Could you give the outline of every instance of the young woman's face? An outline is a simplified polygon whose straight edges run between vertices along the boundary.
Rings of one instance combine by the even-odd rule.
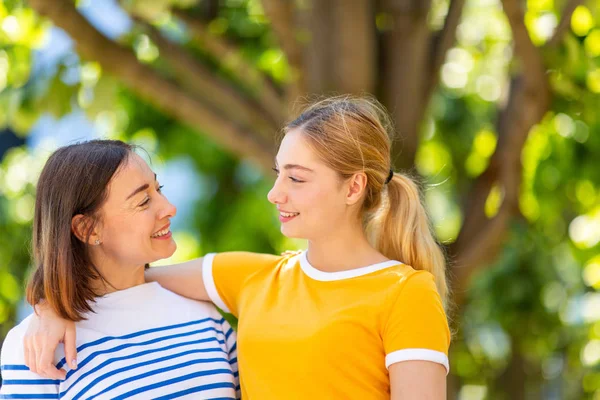
[[[176,249],[176,244],[172,237],[170,229],[170,219],[176,215],[176,208],[161,194],[160,187],[155,174],[141,157],[133,152],[110,181],[108,188],[108,197],[101,209],[101,222],[99,226],[99,233],[102,244],[101,250],[103,255],[116,264],[138,266],[171,256]]]
[[[276,168],[278,175],[273,187],[268,194],[268,200],[277,206],[281,223],[281,232],[288,237],[312,240],[334,235],[336,230],[343,226],[348,217],[347,212],[346,201],[348,190],[337,173],[322,162],[310,147],[300,130],[296,129],[287,133],[282,142],[276,158]]]

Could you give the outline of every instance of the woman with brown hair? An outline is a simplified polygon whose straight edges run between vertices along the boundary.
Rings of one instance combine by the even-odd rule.
[[[10,331],[4,342],[1,357],[2,383],[0,399],[181,398],[216,397],[236,398],[237,368],[235,357],[235,334],[212,305],[187,299],[166,290],[157,283],[145,283],[144,272],[148,263],[171,256],[176,248],[170,229],[170,220],[177,211],[162,194],[155,174],[131,146],[122,142],[100,140],[71,145],[59,149],[48,159],[38,181],[34,220],[33,249],[36,268],[27,288],[27,299],[32,305],[41,302],[56,315],[74,322],[75,329],[64,340],[66,350],[50,351],[47,362],[60,368],[67,363],[72,367],[53,379],[42,379],[24,365],[35,363],[31,352],[24,352],[23,337],[31,317]],[[79,358],[78,368],[74,351],[76,346]]]
[[[214,254],[179,265],[148,270],[147,277],[176,292],[190,298],[209,300],[239,318],[238,328],[242,397],[251,399],[444,399],[450,337],[444,306],[447,295],[444,254],[434,237],[416,185],[408,176],[392,171],[390,156],[392,130],[386,113],[376,101],[364,98],[338,97],[315,103],[287,126],[275,161],[276,182],[267,197],[277,208],[283,234],[289,237],[308,239],[308,250],[296,255],[273,256],[241,252]],[[51,313],[45,312],[40,325],[32,324],[31,343],[52,347],[71,328],[68,323],[51,320]]]

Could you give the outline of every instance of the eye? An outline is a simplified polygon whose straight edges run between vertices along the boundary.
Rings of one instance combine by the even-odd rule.
[[[141,207],[142,207],[148,204],[150,200],[149,196],[148,198],[147,196],[143,202],[138,205]]]
[[[275,175],[279,175],[279,170],[275,167],[272,168],[272,170],[277,174]]]
[[[163,190],[164,185],[159,185],[157,189],[158,194],[159,193],[162,193],[162,188]]]
[[[289,179],[295,183],[302,183],[305,181],[299,180],[293,177],[289,177]]]

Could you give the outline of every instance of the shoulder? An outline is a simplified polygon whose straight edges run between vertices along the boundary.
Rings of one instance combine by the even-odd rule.
[[[407,290],[411,291],[414,290],[419,291],[424,290],[435,289],[436,288],[434,275],[429,272],[422,270],[416,270],[412,267],[401,263],[385,270],[385,275],[392,281],[391,290],[397,295],[401,292]]]
[[[244,279],[256,273],[275,269],[285,264],[287,260],[293,257],[292,255],[277,255],[248,252],[226,252],[222,253],[214,253],[204,256],[203,269],[204,278],[208,280],[213,276],[213,271],[217,273],[219,280],[223,282],[233,282],[237,279]]]
[[[215,260],[222,262],[226,262],[232,264],[248,265],[249,264],[262,265],[266,266],[279,264],[283,260],[291,256],[289,255],[278,255],[259,253],[239,251],[234,252],[212,253],[204,257],[210,261]]]
[[[221,316],[214,305],[210,302],[194,300],[184,297],[160,286],[159,289],[160,297],[159,301],[163,307],[166,306],[170,309],[176,312],[181,312],[187,310],[192,312],[199,317],[211,317],[221,319]]]
[[[409,308],[416,312],[422,311],[433,308],[438,309],[443,313],[444,311],[443,301],[438,292],[434,276],[430,272],[421,270],[415,270],[409,266],[400,266],[396,269],[394,279],[388,287],[386,301],[388,311],[393,312],[396,310]]]
[[[12,364],[24,364],[24,354],[23,352],[24,348],[23,339],[27,330],[28,325],[31,318],[31,314],[19,324],[10,330],[6,336],[2,344],[1,357],[1,365]]]

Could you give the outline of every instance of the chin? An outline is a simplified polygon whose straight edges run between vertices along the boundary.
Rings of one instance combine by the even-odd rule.
[[[172,245],[170,246],[169,247],[168,255],[165,258],[171,257],[175,252],[177,248],[177,245],[175,241],[172,241]]]
[[[283,225],[282,225],[280,229],[281,233],[285,236],[289,238],[296,239],[304,239],[305,237],[296,229],[290,228],[289,226]]]
[[[154,262],[171,257],[175,252],[177,248],[177,244],[173,241],[170,245],[159,251],[155,251],[155,253],[153,253],[157,256],[153,258],[156,258],[151,262]]]

